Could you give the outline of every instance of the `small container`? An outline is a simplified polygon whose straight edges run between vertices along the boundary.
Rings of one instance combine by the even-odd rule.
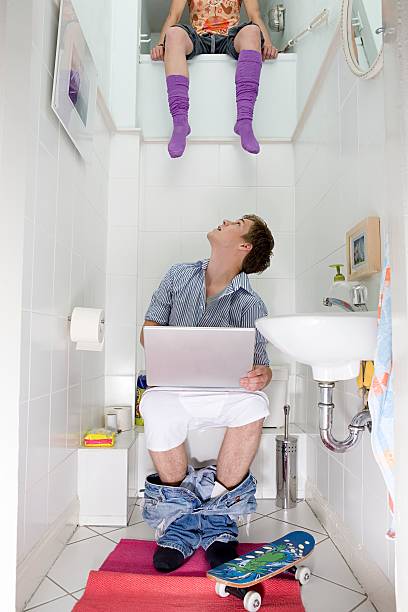
[[[145,371],[140,371],[137,378],[136,388],[135,409],[135,426],[144,426],[144,421],[141,415],[139,408],[143,394],[148,387],[146,377]]]
[[[277,491],[276,498],[276,506],[286,509],[295,507],[297,498],[297,438],[293,436],[289,436],[289,418],[290,406],[284,405],[285,423],[285,431],[284,436],[276,436],[276,487]]]

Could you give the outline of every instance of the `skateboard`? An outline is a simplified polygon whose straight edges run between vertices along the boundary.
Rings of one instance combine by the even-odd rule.
[[[215,590],[220,597],[226,597],[231,594],[243,600],[244,609],[250,612],[256,612],[261,606],[262,600],[260,594],[256,591],[252,591],[248,588],[284,572],[293,573],[301,585],[305,584],[309,581],[311,574],[309,568],[298,564],[310,555],[314,548],[315,541],[312,535],[303,531],[293,531],[280,538],[208,571],[207,577],[216,581]]]

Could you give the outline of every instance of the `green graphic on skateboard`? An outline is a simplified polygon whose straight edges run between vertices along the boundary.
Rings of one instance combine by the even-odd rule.
[[[305,584],[310,578],[311,573],[308,568],[299,565],[314,549],[315,541],[312,535],[303,531],[295,531],[289,533],[281,538],[223,564],[207,572],[208,578],[216,581],[216,593],[223,598],[231,594],[243,600],[244,608],[250,612],[258,610],[261,606],[261,595],[256,591],[249,591],[250,587],[286,571],[293,573],[300,584]]]

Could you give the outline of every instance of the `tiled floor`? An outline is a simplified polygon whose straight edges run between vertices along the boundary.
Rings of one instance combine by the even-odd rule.
[[[292,510],[279,510],[273,500],[258,500],[257,513],[253,515],[247,531],[245,524],[240,527],[240,541],[269,542],[298,527],[312,532],[317,542],[316,549],[306,563],[312,569],[313,576],[309,583],[302,587],[302,597],[306,612],[375,612],[375,608],[368,600],[363,589],[315,516],[306,502],[302,501]],[[153,539],[153,531],[142,520],[140,507],[137,501],[127,528],[98,527],[79,527],[66,547],[28,604],[26,610],[35,610],[39,612],[70,612],[76,601],[82,595],[89,571],[99,567],[121,538]]]

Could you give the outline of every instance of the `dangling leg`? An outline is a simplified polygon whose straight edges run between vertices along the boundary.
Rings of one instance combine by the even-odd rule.
[[[188,122],[189,96],[188,92],[189,84],[186,56],[191,53],[193,49],[193,45],[186,31],[179,27],[171,27],[167,32],[165,42],[165,54],[164,59],[165,63],[168,99],[170,112],[173,118],[173,133],[168,146],[169,155],[173,158],[181,157],[184,152],[186,145],[186,138],[190,131],[190,127]]]
[[[235,80],[236,84],[237,120],[234,130],[241,138],[241,144],[244,149],[249,152],[255,154],[259,153],[260,149],[259,144],[254,135],[252,124],[254,107],[258,92],[260,75],[262,66],[261,45],[261,36],[259,27],[255,25],[249,25],[241,29],[235,38],[234,45],[236,50],[239,54]]]

